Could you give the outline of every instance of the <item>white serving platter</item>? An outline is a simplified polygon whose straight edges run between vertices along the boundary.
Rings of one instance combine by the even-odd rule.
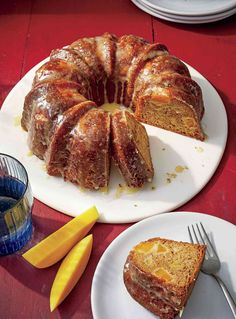
[[[72,216],[76,216],[92,205],[96,205],[101,215],[99,221],[107,223],[124,223],[138,221],[147,217],[176,209],[194,197],[206,184],[211,178],[217,168],[223,154],[227,138],[227,118],[224,106],[220,97],[212,85],[198,72],[190,66],[188,66],[192,77],[202,88],[205,106],[205,112],[202,122],[203,129],[207,136],[207,140],[203,142],[150,126],[145,125],[150,139],[151,153],[155,171],[155,176],[153,182],[147,185],[140,191],[132,193],[123,188],[119,188],[119,184],[124,185],[124,181],[113,166],[111,176],[108,193],[104,193],[97,191],[84,191],[69,182],[64,182],[62,178],[47,176],[44,163],[35,156],[31,156],[27,144],[27,133],[21,129],[20,122],[25,95],[30,91],[35,71],[47,60],[44,60],[33,68],[20,80],[7,97],[0,112],[0,152],[9,154],[20,160],[27,169],[34,196],[36,198],[47,205],[59,211]]]

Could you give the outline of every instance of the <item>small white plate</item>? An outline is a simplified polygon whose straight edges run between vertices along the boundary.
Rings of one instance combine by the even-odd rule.
[[[35,156],[29,156],[29,150],[27,144],[27,133],[21,129],[19,121],[21,117],[25,95],[30,91],[35,71],[46,61],[46,59],[29,71],[11,91],[5,101],[0,112],[0,125],[1,129],[0,140],[0,152],[9,154],[20,160],[27,169],[34,196],[47,205],[59,211],[72,216],[76,216],[92,205],[96,205],[100,213],[100,222],[115,223],[124,223],[137,221],[153,215],[173,210],[187,202],[203,188],[213,175],[220,161],[224,151],[227,138],[227,118],[224,106],[218,94],[211,84],[197,71],[188,66],[193,79],[198,82],[202,89],[205,106],[205,112],[202,122],[204,132],[208,135],[207,139],[203,142],[180,135],[147,125],[146,126],[150,141],[150,145],[155,173],[153,182],[146,185],[142,190],[130,194],[126,192],[120,194],[118,185],[124,182],[117,170],[112,169],[108,194],[92,191],[82,191],[72,183],[64,182],[62,178],[54,177],[47,175],[44,163]]]
[[[201,16],[214,14],[221,13],[225,12],[236,7],[236,0],[223,0],[225,1],[219,0],[179,0],[145,0],[145,2],[151,7],[160,11],[164,13],[169,13],[177,15],[190,16]]]
[[[142,0],[131,0],[138,8],[151,15],[158,18],[168,21],[177,23],[190,24],[199,24],[210,23],[222,20],[227,18],[231,16],[236,13],[236,8],[234,8],[228,11],[222,13],[205,16],[191,16],[193,17],[188,16],[174,15],[174,14],[162,12],[148,5],[148,1]]]
[[[236,300],[236,256],[234,246],[236,239],[236,227],[232,224],[221,219],[205,214],[186,212],[176,212],[156,216],[146,219],[132,226],[118,236],[109,246],[101,258],[97,266],[92,283],[91,299],[93,316],[94,319],[128,319],[132,318],[139,319],[154,319],[158,318],[141,306],[130,296],[125,287],[123,281],[123,267],[129,252],[135,245],[142,241],[155,237],[161,237],[181,241],[189,241],[187,230],[188,225],[201,221],[204,225],[214,243],[222,263],[220,275],[227,285],[235,300]],[[231,311],[223,294],[213,277],[200,273],[198,279],[182,316],[181,319],[230,319],[233,317]]]

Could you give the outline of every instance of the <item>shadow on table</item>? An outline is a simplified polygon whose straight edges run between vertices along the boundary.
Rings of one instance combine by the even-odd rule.
[[[13,277],[19,282],[30,289],[46,297],[48,301],[48,313],[50,312],[49,307],[50,290],[56,274],[61,262],[58,263],[50,267],[43,269],[37,269],[24,260],[21,255],[26,250],[41,240],[47,235],[52,232],[52,229],[57,229],[64,225],[56,220],[43,218],[34,215],[34,234],[32,239],[23,250],[12,255],[3,257],[0,258],[0,267],[2,267]],[[70,295],[66,298],[66,302],[62,303],[58,310],[54,310],[55,318],[72,318],[74,314],[78,311],[79,314],[86,313],[88,314],[88,308],[91,312],[90,301],[91,283],[96,266],[103,252],[110,242],[109,235],[114,237],[113,230],[114,226],[109,224],[97,224],[92,230],[94,237],[94,243],[92,253],[87,267],[77,286],[73,290]]]
[[[223,36],[222,41],[229,43],[235,44],[233,38],[231,39],[224,36],[230,36],[236,34],[236,30],[234,27],[236,24],[236,14],[233,15],[223,20],[212,22],[213,23],[197,24],[191,24],[175,23],[163,20],[157,19],[159,21],[163,21],[161,22],[165,24],[174,27],[174,28],[183,30],[196,33],[201,33],[210,35],[215,36]],[[153,19],[155,20],[154,16]]]

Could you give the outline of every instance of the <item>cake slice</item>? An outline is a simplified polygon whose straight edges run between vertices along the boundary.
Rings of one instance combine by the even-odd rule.
[[[137,59],[133,60],[131,66],[130,64],[129,70],[127,76],[128,82],[127,89],[126,104],[124,105],[130,105],[132,98],[132,97],[134,90],[134,84],[137,77],[142,69],[144,68],[146,69],[145,65],[150,61],[155,58],[165,55],[168,55],[168,49],[165,45],[158,43],[154,44],[150,44],[141,52],[137,58]]]
[[[144,126],[136,120],[134,116],[130,112],[123,110],[117,111],[112,114],[112,123],[111,127],[112,137],[112,155],[116,163],[128,186],[138,188],[143,186],[147,182],[151,182],[154,174],[149,145],[148,135]]]
[[[74,128],[69,141],[68,146],[69,154],[66,167],[65,169],[64,178],[84,188],[93,189],[105,188],[108,186],[110,167],[110,114],[100,109],[92,109],[82,116]]]
[[[81,117],[87,112],[91,109],[97,107],[95,103],[91,101],[85,101],[75,105],[65,112],[58,117],[55,125],[54,132],[44,157],[46,165],[46,169],[48,174],[54,176],[64,176],[65,168],[68,163],[68,159],[70,154],[69,146],[69,141],[73,133],[74,128]]]
[[[116,55],[116,44],[117,40],[116,36],[107,32],[100,36],[95,37],[96,41],[96,54],[99,59],[100,60],[106,74],[106,79],[104,83],[104,87],[99,86],[99,95],[104,97],[104,99],[103,103],[112,102],[114,101],[115,91],[115,85],[114,78]],[[101,91],[103,88],[103,94]],[[102,98],[101,101],[102,103]]]
[[[72,63],[58,59],[58,60],[54,59],[56,60],[48,61],[41,66],[35,73],[34,79],[33,82],[33,86],[46,81],[51,81],[63,79],[66,80],[80,83],[81,84],[84,80],[80,75],[80,73],[79,73],[76,65]],[[84,83],[84,86],[86,86],[86,83]],[[88,90],[88,87],[86,87],[86,90]]]
[[[33,153],[42,160],[49,144],[55,123],[57,120],[58,116],[75,105],[86,100],[83,94],[84,93],[79,84],[71,81],[63,80],[57,80],[53,81],[47,81],[37,84],[28,94],[25,99],[23,112],[21,121],[21,125],[24,130],[28,131],[28,144]]]
[[[137,99],[135,106],[135,116],[139,121],[161,128],[204,141],[204,134],[200,126],[200,122],[204,113],[204,109],[201,89],[197,83],[190,78],[176,73],[169,73],[151,77],[151,82],[146,84]]]
[[[132,98],[132,104],[131,106],[134,111],[135,107],[139,93],[143,91],[144,87],[147,87],[149,83],[153,83],[160,74],[168,74],[175,73],[179,74],[183,76],[191,77],[188,69],[186,65],[182,61],[175,57],[171,55],[167,54],[164,54],[157,56],[145,64],[145,66],[141,69],[136,78],[134,84],[134,90]]]
[[[165,239],[156,237],[140,243],[131,250],[127,258],[124,268],[124,282],[128,291],[133,298],[144,307],[162,319],[173,319],[185,306],[193,288],[199,272],[205,253],[206,245],[193,244]]]
[[[104,103],[104,90],[105,86],[104,84],[106,79],[106,75],[103,62],[100,58],[100,55],[97,54],[98,44],[95,37],[85,37],[79,39],[71,44],[70,48],[74,49],[77,53],[86,63],[89,67],[90,71],[92,72],[92,76],[89,80],[92,90],[93,97],[92,99],[96,104],[100,106]]]
[[[50,55],[50,59],[51,61],[58,60],[62,60],[69,63],[76,65],[78,73],[77,75],[78,77],[78,83],[80,83],[82,87],[86,87],[87,89],[86,97],[93,100],[94,101],[93,95],[96,90],[95,84],[93,71],[79,53],[78,51],[73,48],[69,46],[69,47],[57,49],[52,50],[51,54]]]
[[[50,55],[50,59],[51,61],[58,60],[62,60],[73,64],[77,66],[78,70],[79,71],[80,71],[84,78],[89,78],[92,76],[92,72],[89,67],[88,65],[80,55],[77,50],[76,50],[72,47],[65,47],[67,48],[53,49]]]
[[[120,37],[119,36],[116,46],[115,59],[114,74],[114,82],[116,87],[115,90],[115,94],[111,102],[115,102],[119,104],[123,104],[127,106],[129,105],[126,101],[127,90],[128,80],[128,73],[130,67],[147,46],[149,46],[148,42],[143,38],[131,35],[124,35]]]

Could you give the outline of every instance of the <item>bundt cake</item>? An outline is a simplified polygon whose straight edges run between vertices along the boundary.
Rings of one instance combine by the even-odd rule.
[[[146,182],[152,180],[153,170],[147,134],[145,128],[140,122],[145,123],[201,140],[205,139],[200,124],[204,109],[201,90],[197,83],[191,79],[188,69],[179,59],[169,54],[167,47],[162,44],[151,44],[142,38],[132,35],[125,35],[118,38],[114,34],[106,33],[101,36],[80,39],[65,47],[53,50],[48,61],[37,70],[33,82],[33,87],[26,97],[21,122],[23,129],[29,132],[28,137],[29,146],[33,153],[41,159],[45,160],[48,174],[58,176],[90,189],[96,189],[107,186],[109,178],[110,158],[114,158],[127,184],[133,187],[140,187]],[[106,103],[115,103],[125,106],[129,111],[122,110],[111,114],[98,107]]]
[[[137,302],[162,319],[173,319],[181,312],[186,304],[197,279],[205,254],[206,246],[198,244],[185,243],[157,237],[140,243],[133,248],[130,252],[125,263],[123,275],[125,285],[129,293]]]

